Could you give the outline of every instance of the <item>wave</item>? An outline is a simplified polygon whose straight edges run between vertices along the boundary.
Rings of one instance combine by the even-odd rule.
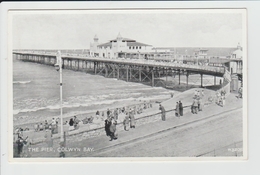
[[[26,84],[31,83],[31,81],[13,81],[13,84]]]
[[[110,99],[99,101],[88,101],[88,103],[77,103],[69,104],[68,102],[64,103],[63,104],[63,108],[71,108],[86,107],[93,106],[106,105],[110,105],[117,102],[137,101],[148,101],[152,100],[169,98],[169,95],[166,95],[162,94],[164,95],[148,96],[144,96],[136,98],[134,97],[125,98],[115,99]],[[60,108],[60,104],[54,104],[56,105],[52,105],[44,107],[36,107],[29,109],[17,109],[13,110],[13,115],[16,115],[22,113],[32,112],[36,112],[42,110],[59,110]]]

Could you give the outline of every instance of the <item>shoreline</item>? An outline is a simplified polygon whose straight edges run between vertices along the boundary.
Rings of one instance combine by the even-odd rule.
[[[171,98],[169,93],[168,97],[157,98],[149,97],[147,97],[153,100],[138,100],[124,101],[123,104],[125,105],[122,105],[122,102],[115,102],[111,104],[108,105],[104,104],[92,106],[91,109],[85,110],[86,111],[82,110],[79,109],[84,109],[84,106],[80,106],[78,110],[72,112],[68,112],[63,114],[63,122],[67,121],[74,116],[78,116],[76,117],[81,120],[87,116],[89,117],[92,116],[95,118],[96,116],[95,114],[97,110],[101,113],[104,111],[105,115],[103,116],[106,117],[106,112],[108,108],[111,110],[113,110],[117,108],[122,108],[124,107],[129,108],[132,106],[137,106],[142,105],[145,103],[152,103],[153,105],[156,104],[157,101],[162,101],[160,102],[166,101],[166,100]],[[30,120],[29,123],[15,123],[14,121],[13,127],[15,128],[19,127],[24,128],[28,127],[28,128],[33,130],[33,127],[35,123],[44,123],[45,120],[49,121],[53,118],[60,118],[60,115],[55,115],[53,116],[48,116],[44,118],[36,118],[30,119],[24,118],[22,119],[26,121]],[[56,112],[58,113],[61,111],[58,108]],[[41,112],[39,111],[38,111],[39,113]],[[179,94],[181,93],[176,93]],[[70,109],[69,107],[68,110]]]

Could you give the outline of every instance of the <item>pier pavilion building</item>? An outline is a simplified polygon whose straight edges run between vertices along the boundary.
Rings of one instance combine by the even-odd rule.
[[[123,38],[119,33],[116,39],[113,39],[105,43],[100,44],[98,41],[99,40],[97,36],[94,37],[94,43],[90,43],[90,54],[91,56],[95,56],[107,58],[115,58],[120,57],[129,58],[142,58],[146,57],[149,53],[153,52],[152,47],[153,49],[152,45],[145,44],[132,39],[127,38]]]

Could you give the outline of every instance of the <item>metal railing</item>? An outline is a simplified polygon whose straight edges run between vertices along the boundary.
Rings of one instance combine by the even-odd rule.
[[[80,59],[84,60],[85,59],[89,59],[98,61],[111,62],[117,62],[131,64],[140,64],[146,66],[152,66],[169,67],[181,69],[190,69],[206,71],[225,74],[225,68],[223,67],[217,67],[206,65],[193,65],[175,62],[159,62],[154,60],[136,59],[118,58],[112,58],[96,57],[92,57],[80,54],[73,55],[63,54],[62,53],[62,57],[69,57],[69,58],[73,56],[76,58],[74,59]],[[24,52],[20,52],[26,54],[26,53],[33,54],[42,54],[51,55],[55,56],[56,55],[52,53],[48,53],[44,51],[42,52],[30,51],[26,51]]]

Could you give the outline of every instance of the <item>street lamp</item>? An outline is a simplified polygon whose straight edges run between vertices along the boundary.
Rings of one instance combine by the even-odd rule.
[[[60,115],[61,123],[60,122],[61,129],[61,133],[60,142],[63,146],[64,138],[63,123],[63,109],[62,100],[63,102],[62,97],[62,62],[61,53],[62,52],[58,51],[56,57],[56,61],[57,61],[55,65],[54,65],[56,70],[60,72]]]

